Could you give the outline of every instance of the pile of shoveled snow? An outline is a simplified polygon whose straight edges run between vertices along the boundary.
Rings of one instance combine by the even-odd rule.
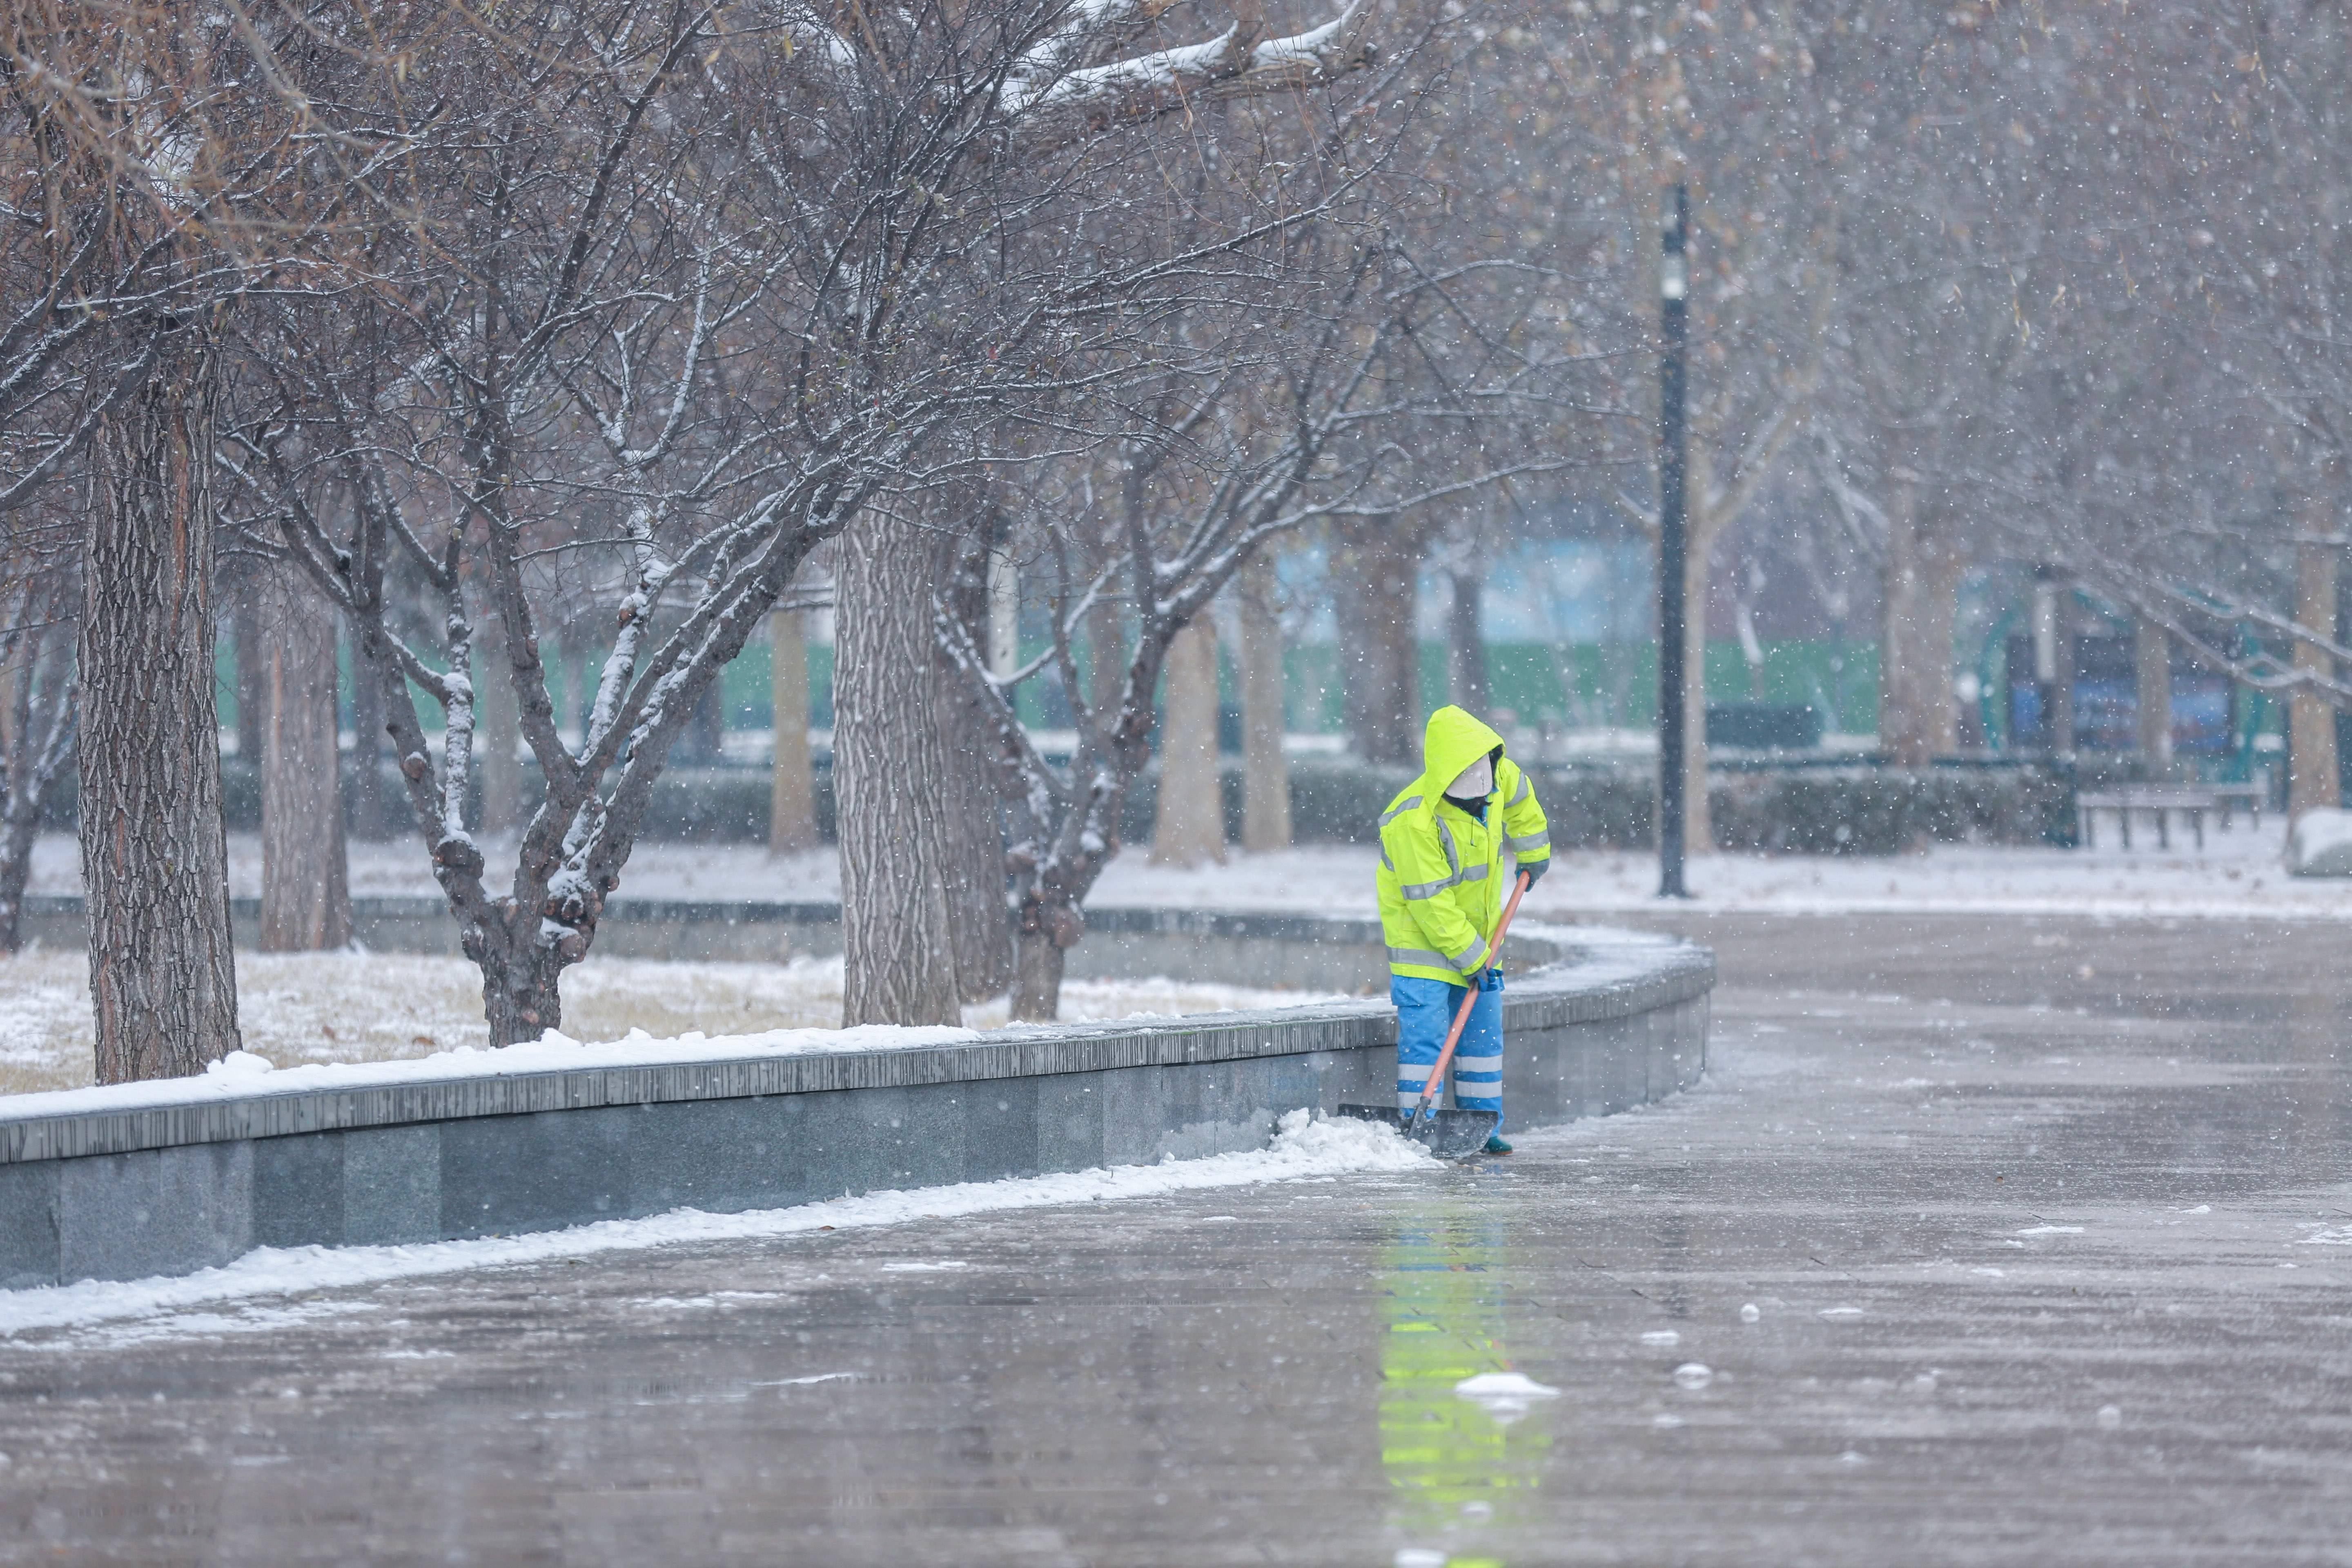
[[[647,1247],[773,1238],[1002,1212],[1159,1196],[1187,1191],[1350,1174],[1434,1171],[1440,1162],[1387,1125],[1298,1110],[1284,1114],[1267,1149],[1185,1160],[909,1190],[887,1190],[786,1208],[719,1215],[687,1208],[644,1219],[620,1220],[520,1236],[403,1246],[259,1248],[226,1265],[185,1276],[0,1291],[0,1340],[28,1331],[173,1313],[204,1304],[360,1287],[385,1281]],[[157,1325],[158,1333],[236,1331],[240,1319],[215,1310]],[[254,1327],[278,1321],[265,1314],[254,1319]]]

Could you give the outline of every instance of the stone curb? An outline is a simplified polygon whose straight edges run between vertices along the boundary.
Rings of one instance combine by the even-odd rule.
[[[198,1103],[50,1116],[10,1116],[0,1100],[0,1165],[312,1132],[604,1107],[1039,1077],[1149,1066],[1188,1065],[1392,1046],[1394,1012],[1381,1000],[1223,1016],[1214,1024],[1034,1026],[992,1031],[984,1041],[951,1046],[482,1075],[362,1089],[271,1089]],[[1703,949],[1664,944],[1608,948],[1618,970],[1635,953],[1654,958],[1641,973],[1594,979],[1590,952],[1520,976],[1506,994],[1506,1030],[1541,1030],[1633,1016],[1706,995],[1715,982],[1714,958]],[[1357,941],[1366,921],[1138,910],[1150,923],[1139,929],[1252,940],[1324,933],[1338,941]]]

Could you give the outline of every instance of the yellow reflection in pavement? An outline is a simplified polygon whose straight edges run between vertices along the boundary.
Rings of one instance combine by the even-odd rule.
[[[1549,1439],[1541,1419],[1525,1405],[1481,1405],[1454,1392],[1468,1377],[1511,1369],[1504,1341],[1504,1303],[1500,1283],[1486,1270],[1503,1253],[1503,1226],[1490,1215],[1447,1205],[1408,1215],[1383,1255],[1382,1384],[1379,1405],[1381,1447],[1399,1529],[1415,1549],[1398,1561],[1443,1551],[1445,1568],[1502,1568],[1502,1560],[1478,1551],[1470,1539],[1485,1525],[1510,1518],[1516,1500],[1532,1490]]]

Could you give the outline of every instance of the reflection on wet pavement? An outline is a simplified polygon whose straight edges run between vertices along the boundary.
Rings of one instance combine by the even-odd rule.
[[[1523,1519],[1517,1500],[1537,1486],[1549,1440],[1542,1419],[1527,1419],[1543,1401],[1508,1394],[1477,1396],[1458,1392],[1464,1383],[1510,1370],[1502,1289],[1488,1266],[1506,1253],[1507,1223],[1500,1212],[1454,1202],[1412,1207],[1398,1216],[1396,1238],[1381,1251],[1383,1330],[1379,1413],[1381,1463],[1392,1491],[1394,1526],[1411,1543],[1396,1558],[1402,1568],[1472,1568],[1503,1562],[1474,1549],[1482,1526]]]
[[[2236,1568],[2352,1563],[2352,1089],[2350,927],[1911,918],[1690,921],[1724,959],[1709,1079],[1663,1108],[1528,1135],[1508,1161],[587,1258],[263,1300],[0,1343],[0,1562],[280,1563],[1035,1564],[1043,1568],[1612,1564]],[[1513,1375],[1528,1386],[1465,1397],[1464,1380]]]

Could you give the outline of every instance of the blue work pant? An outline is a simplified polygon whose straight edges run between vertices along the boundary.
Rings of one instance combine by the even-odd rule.
[[[1417,1103],[1468,988],[1426,978],[1391,975],[1391,999],[1399,1014],[1397,1097],[1400,1109],[1410,1110]],[[1465,1109],[1502,1112],[1502,972],[1492,968],[1483,972],[1479,992],[1451,1065],[1455,1105]]]

